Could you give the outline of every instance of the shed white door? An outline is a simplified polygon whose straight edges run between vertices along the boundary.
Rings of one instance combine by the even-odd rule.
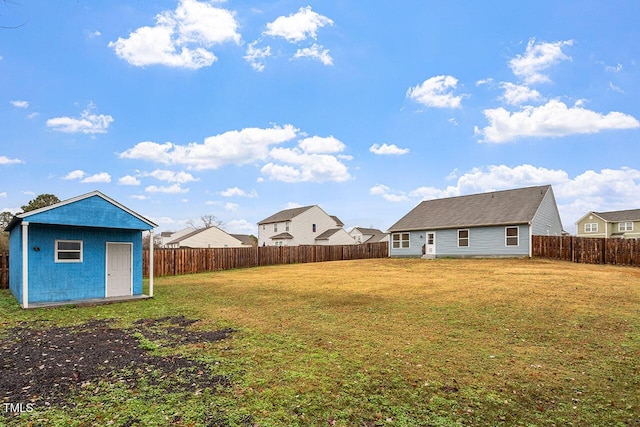
[[[106,256],[106,297],[132,295],[132,245],[128,243],[107,243]]]

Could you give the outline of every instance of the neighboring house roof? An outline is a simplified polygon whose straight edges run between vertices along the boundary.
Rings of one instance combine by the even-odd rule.
[[[608,222],[633,221],[640,221],[640,209],[635,209],[631,210],[627,210],[604,212],[591,212],[599,217]]]
[[[197,229],[189,233],[185,234],[182,235],[168,242],[167,241],[167,245],[179,243],[182,241],[191,237],[205,231],[212,227],[206,227],[201,229]]]
[[[352,233],[354,230],[358,230],[361,234],[366,235],[375,235],[383,233],[381,230],[373,228],[354,227],[354,229],[352,229]]]
[[[447,198],[424,201],[419,204],[405,216],[389,228],[389,231],[400,231],[455,228],[483,226],[518,224],[528,223],[532,221],[543,199],[552,186],[549,185],[523,188]]]
[[[111,204],[148,225],[150,230],[158,225],[100,192],[98,190],[61,201],[52,205],[30,211],[17,214],[8,225],[5,229],[5,231],[9,231],[24,220],[36,215],[60,208],[73,203],[79,202],[92,197],[98,197]],[[62,225],[66,225],[66,223],[62,223]]]
[[[283,233],[278,234],[271,237],[272,240],[279,240],[288,239],[292,239],[294,238],[291,234],[287,232],[283,232]]]
[[[364,242],[362,243],[377,243],[383,241],[387,236],[388,238],[389,233],[384,233],[380,232],[380,233],[375,234]]]
[[[330,215],[330,217],[336,221],[336,226],[341,228],[342,226],[343,228],[344,224],[338,217],[334,215]]]
[[[341,228],[337,228],[335,229],[329,229],[319,235],[314,239],[316,240],[327,240],[336,233],[341,230]]]
[[[275,223],[287,221],[291,219],[312,208],[314,206],[304,206],[306,207],[301,207],[283,210],[276,213],[264,219],[258,223],[259,225],[264,224]]]
[[[258,243],[257,242],[252,236],[244,234],[229,234],[233,237],[239,240],[244,245],[250,246],[254,246]]]

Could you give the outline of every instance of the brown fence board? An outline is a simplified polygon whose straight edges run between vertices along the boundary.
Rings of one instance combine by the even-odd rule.
[[[4,251],[0,253],[0,289],[9,289],[9,251]]]
[[[601,264],[609,264],[640,267],[640,239],[598,238],[586,238],[570,236],[533,236],[532,243],[532,256],[569,261],[578,263]]]
[[[204,248],[154,249],[154,277],[215,271],[262,266],[330,261],[388,257],[388,243],[382,242],[369,244],[336,246],[284,246],[280,247],[272,246],[244,248]],[[143,276],[148,278],[149,270],[149,251],[145,250],[143,254]]]

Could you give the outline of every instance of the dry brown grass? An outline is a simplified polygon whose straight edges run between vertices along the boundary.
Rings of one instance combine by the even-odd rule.
[[[639,420],[640,414],[638,395],[640,384],[640,270],[613,266],[585,265],[543,260],[415,260],[385,259],[269,267],[181,277],[158,279],[160,289],[170,292],[177,301],[189,297],[206,318],[246,328],[253,343],[242,350],[255,361],[247,386],[255,399],[272,398],[268,413],[281,410],[280,418],[292,414],[280,405],[294,394],[307,396],[307,417],[326,418],[332,413],[345,416],[348,423],[378,416],[398,422],[400,413],[412,407],[405,425],[413,425],[410,420],[447,422],[496,423],[546,425],[570,422],[582,425]],[[344,393],[359,394],[364,403]]]

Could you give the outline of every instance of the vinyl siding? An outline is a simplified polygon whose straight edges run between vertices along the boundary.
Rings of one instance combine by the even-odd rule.
[[[332,218],[318,206],[312,206],[312,207],[289,220],[290,228],[288,232],[293,236],[293,239],[282,240],[283,244],[288,246],[303,245],[312,245],[316,244],[315,238],[327,230],[337,228],[336,221]],[[274,232],[274,224],[272,223],[259,225],[258,235],[260,247],[264,243],[268,246],[272,246],[276,243],[270,237],[287,231],[285,226],[286,220],[277,224],[277,232]],[[316,231],[312,232],[312,224],[316,224]]]
[[[322,241],[317,240],[314,242],[318,245],[349,245],[357,243],[350,234],[343,229],[340,229],[326,240],[320,240]]]
[[[389,253],[391,257],[418,257],[422,256],[422,247],[425,242],[424,238],[425,234],[423,231],[411,231],[409,237],[409,248],[393,248],[393,234],[403,234],[401,233],[391,233],[389,236]]]
[[[458,229],[436,230],[436,257],[471,257],[512,256],[528,256],[530,243],[529,240],[529,225],[516,225],[519,229],[519,246],[506,246],[505,237],[505,226],[483,227],[468,228],[469,232],[469,246],[465,247],[458,247]]]
[[[607,229],[611,227],[611,225],[607,226],[605,221],[595,215],[588,215],[577,223],[577,233],[576,233],[578,237],[609,237],[612,231]],[[598,232],[585,232],[585,223],[598,223]]]
[[[140,231],[81,227],[75,227],[29,224],[28,272],[29,276],[29,302],[46,302],[74,300],[92,298],[101,298],[105,296],[106,264],[106,242],[120,242],[133,243],[133,257],[132,274],[134,295],[142,294],[142,237]],[[83,261],[78,263],[55,263],[55,240],[81,240],[83,244]],[[22,278],[21,265],[11,263],[10,276]],[[11,289],[17,299],[21,302],[21,283],[16,283],[16,292],[12,281]],[[11,234],[12,243],[15,239],[21,239],[20,227],[16,227]],[[10,259],[21,259],[21,252],[19,248],[15,253],[20,255]],[[39,247],[38,251],[33,249]]]
[[[550,188],[545,195],[532,221],[532,234],[535,235],[561,236],[563,229],[562,223],[557,208],[557,206],[553,192]]]

